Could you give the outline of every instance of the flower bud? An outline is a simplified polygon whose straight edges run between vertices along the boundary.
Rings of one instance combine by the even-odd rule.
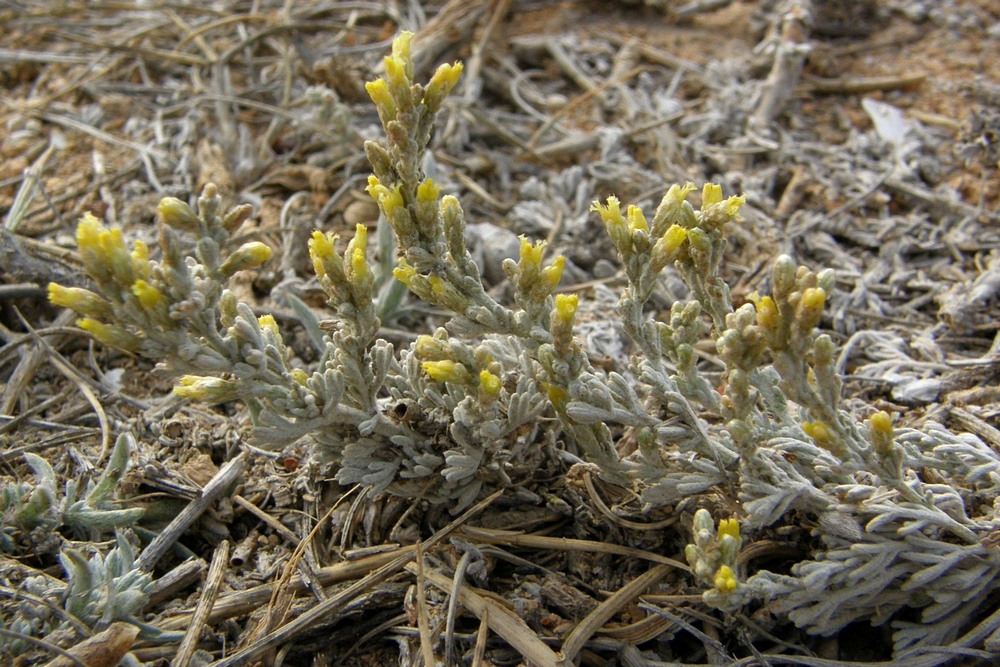
[[[198,233],[201,227],[201,221],[188,204],[174,197],[166,197],[161,199],[158,205],[157,210],[163,222],[174,228],[192,233]]]
[[[423,102],[431,113],[436,113],[445,99],[458,83],[464,66],[459,61],[452,64],[441,64],[432,76],[425,88]]]
[[[239,398],[236,382],[213,377],[185,375],[178,379],[178,383],[173,389],[173,393],[186,398],[190,398],[211,404],[226,402]]]
[[[111,304],[101,297],[83,288],[67,288],[55,283],[48,283],[48,297],[50,302],[57,306],[68,308],[82,315],[93,318],[108,319],[112,316],[112,309]]]
[[[479,374],[479,379],[480,395],[487,400],[491,401],[496,399],[499,394],[502,384],[500,378],[487,370],[482,370]]]
[[[239,271],[256,268],[269,259],[272,253],[270,247],[263,243],[259,242],[248,242],[233,252],[223,263],[220,268],[220,272],[226,276],[231,276]]]
[[[732,591],[737,587],[738,583],[732,570],[728,565],[721,565],[714,575],[713,582],[716,589],[723,593]]]
[[[433,379],[440,382],[446,382],[456,384],[467,384],[470,380],[470,376],[468,370],[462,364],[449,359],[445,359],[437,361],[426,361],[421,363],[421,368]]]
[[[84,318],[77,320],[76,325],[94,336],[97,340],[106,345],[132,352],[137,351],[141,343],[141,339],[137,336],[128,332],[117,326],[107,324],[91,318]]]

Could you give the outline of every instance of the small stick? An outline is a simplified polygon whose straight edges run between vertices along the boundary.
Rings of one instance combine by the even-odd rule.
[[[142,571],[151,572],[156,563],[173,545],[179,538],[231,485],[245,470],[246,453],[242,453],[222,467],[203,489],[200,497],[187,505],[143,551],[138,560],[137,565]]]
[[[218,596],[225,572],[229,554],[229,544],[228,540],[223,540],[215,549],[202,592],[188,628],[170,667],[187,667],[196,650],[203,629]]]
[[[766,129],[781,112],[792,95],[794,88],[798,84],[809,48],[808,40],[809,33],[806,21],[811,12],[808,0],[793,3],[789,10],[782,16],[780,41],[776,49],[772,68],[765,82],[763,91],[756,109],[748,122],[749,128],[760,132]]]
[[[195,582],[208,567],[206,562],[200,558],[186,560],[163,576],[154,581],[148,592],[147,608],[175,597],[177,593]]]

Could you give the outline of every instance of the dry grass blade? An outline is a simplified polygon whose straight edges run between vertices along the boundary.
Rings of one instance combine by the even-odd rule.
[[[557,538],[539,535],[523,534],[511,531],[488,529],[476,527],[464,527],[459,534],[468,541],[507,546],[517,546],[547,550],[557,550],[578,551],[619,555],[637,558],[680,569],[687,572],[689,567],[680,561],[639,549],[616,544],[586,540],[566,538]]]
[[[316,571],[317,580],[325,586],[356,579],[383,566],[397,558],[404,557],[411,558],[416,546],[411,545],[391,551],[371,555],[361,559],[339,563]],[[270,582],[245,591],[233,592],[220,597],[213,608],[208,623],[213,624],[250,613],[268,602],[274,594],[277,584]],[[186,628],[191,621],[192,612],[186,612],[168,618],[157,624],[161,629],[174,631]],[[287,583],[287,589],[300,593],[308,587],[300,579],[294,579]]]
[[[601,603],[578,624],[569,634],[562,645],[563,665],[568,666],[574,664],[575,659],[586,643],[600,628],[626,605],[641,595],[644,591],[664,578],[673,568],[666,565],[656,565],[646,572],[637,577]]]
[[[420,637],[421,656],[425,667],[430,667],[436,664],[434,653],[434,641],[430,626],[429,612],[426,597],[425,575],[423,554],[418,544],[416,552],[415,564],[411,564],[416,576],[416,605],[418,629]]]
[[[459,592],[459,600],[464,607],[476,616],[493,631],[519,652],[528,664],[544,667],[559,667],[560,663],[559,656],[546,645],[520,617],[492,598],[479,594],[475,588],[463,587]],[[447,592],[451,590],[452,579],[433,571],[425,575],[429,582],[441,590]],[[408,566],[408,570],[414,572],[416,567]]]
[[[227,658],[212,663],[210,667],[237,667],[248,663],[266,652],[283,644],[335,612],[357,596],[389,578],[404,568],[413,559],[413,555],[408,553],[394,557],[391,561],[339,591],[300,616],[251,645]],[[423,542],[421,546],[425,550],[436,545],[453,533],[460,525],[486,508],[501,495],[502,491],[497,491],[474,505],[453,521]]]
[[[171,667],[188,667],[197,648],[198,643],[222,584],[226,569],[229,553],[229,541],[223,540],[215,549],[202,592],[188,628],[174,658],[171,663]]]

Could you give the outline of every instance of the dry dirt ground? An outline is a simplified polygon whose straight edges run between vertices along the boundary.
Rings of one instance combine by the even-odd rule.
[[[46,283],[81,284],[73,239],[76,220],[88,210],[134,237],[154,241],[156,203],[166,194],[187,200],[213,181],[229,203],[250,202],[255,211],[240,238],[263,240],[276,251],[267,268],[242,278],[239,295],[304,341],[281,291],[294,284],[307,303],[323,306],[302,246],[311,229],[349,230],[358,222],[376,225],[378,212],[362,189],[368,170],[361,144],[381,131],[361,83],[373,78],[396,30],[413,29],[419,79],[439,63],[463,59],[466,74],[439,126],[432,168],[481,227],[483,262],[496,264],[514,232],[547,239],[573,263],[564,279],[579,285],[616,284],[613,252],[587,208],[592,199],[614,193],[627,202],[655,203],[671,182],[712,180],[748,196],[744,225],[733,231],[725,271],[737,301],[766,284],[769,265],[783,251],[807,266],[835,268],[839,287],[822,325],[852,349],[842,360],[848,401],[891,411],[912,427],[932,419],[1000,446],[1000,152],[1000,6],[996,1],[662,2],[533,1],[433,2],[49,2],[0,2],[0,373],[0,472],[6,485],[36,483],[23,454],[32,451],[51,463],[60,495],[68,480],[97,477],[119,432],[135,433],[130,472],[118,491],[148,512],[134,538],[138,550],[237,454],[249,421],[238,405],[214,410],[171,397],[172,379],[154,371],[152,363],[96,346],[44,297]],[[184,632],[203,593],[202,577],[223,539],[234,549],[209,578],[221,588],[200,638],[198,659],[224,659],[298,615],[360,583],[341,609],[255,657],[264,664],[419,664],[421,614],[444,618],[447,596],[415,589],[415,575],[403,572],[375,586],[362,578],[435,528],[392,498],[321,521],[342,493],[303,448],[274,454],[252,451],[239,487],[212,504],[153,573],[165,583],[140,614],[153,627]],[[657,584],[657,593],[685,610],[683,627],[647,617],[632,599],[598,627],[578,657],[585,664],[724,663],[791,644],[838,665],[892,658],[888,628],[859,625],[840,637],[808,637],[785,624],[780,637],[761,638],[701,606],[692,583],[676,572]],[[61,548],[107,553],[114,544],[107,532],[88,535],[65,527],[27,534],[5,524],[8,548],[0,566],[0,663],[36,664],[106,626],[61,628]],[[543,542],[500,543],[506,554],[547,570],[506,562],[493,577],[494,603],[516,610],[539,636],[558,648],[590,601],[625,587],[639,572],[636,560],[589,552],[569,553]],[[611,542],[626,529],[593,509],[572,529],[525,509],[516,522],[539,535]],[[455,661],[516,665],[524,658],[493,635],[476,655],[477,621],[466,613],[455,628]],[[119,645],[140,663],[169,664],[179,639],[132,638],[127,632]],[[386,325],[385,336],[402,343],[440,323],[438,314],[411,307]],[[622,541],[674,557],[682,551],[685,530]],[[97,656],[58,664],[115,665],[117,643],[101,636]],[[39,575],[52,583],[49,597],[29,600],[24,581]],[[307,584],[282,569],[300,543]],[[451,576],[454,552],[426,561]],[[690,522],[691,508],[676,508],[679,526]]]

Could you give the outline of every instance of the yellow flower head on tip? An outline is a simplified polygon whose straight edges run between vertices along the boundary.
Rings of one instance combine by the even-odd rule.
[[[443,98],[451,92],[457,84],[463,70],[463,65],[459,61],[452,64],[440,64],[430,79],[425,89],[425,99],[435,100],[439,100]]]
[[[413,33],[403,30],[393,41],[391,55],[384,58],[383,61],[386,72],[386,77],[391,86],[408,86],[413,77],[413,67],[410,52],[410,41]]]
[[[367,245],[367,227],[360,223],[356,225],[356,232],[354,237],[348,247],[353,251],[360,249],[363,253]]]
[[[418,185],[416,194],[418,202],[432,202],[436,203],[439,195],[440,189],[430,177],[426,178]]]
[[[542,384],[546,391],[550,403],[558,410],[564,409],[568,401],[568,394],[566,390],[559,386],[554,384],[543,382]]]
[[[289,374],[292,380],[298,384],[304,386],[308,380],[309,376],[305,370],[298,368],[296,368],[291,370]]]
[[[578,306],[578,294],[559,294],[555,296],[555,312],[557,320],[564,323],[572,323]]]
[[[90,212],[86,212],[81,218],[78,223],[76,231],[76,236],[77,244],[80,249],[100,247],[100,237],[105,228],[101,221]]]
[[[729,536],[735,539],[740,539],[739,525],[737,519],[733,518],[726,519],[720,519],[718,527],[718,539],[721,539],[725,536]]]
[[[254,241],[246,243],[233,251],[220,267],[220,271],[225,275],[230,276],[239,271],[257,268],[270,258],[272,252],[270,247],[263,243]]]
[[[676,184],[671,185],[661,201],[661,206],[666,206],[669,208],[675,208],[681,205],[686,199],[689,194],[695,190],[695,185],[690,182],[686,182],[683,186]]]
[[[258,324],[261,329],[269,331],[276,337],[280,338],[280,331],[273,315],[269,314],[265,314],[258,317]]]
[[[366,191],[371,197],[377,201],[379,198],[379,193],[383,193],[389,190],[383,185],[378,177],[373,174],[368,176],[367,181]]]
[[[688,230],[680,225],[672,224],[666,231],[662,238],[665,252],[670,255],[676,252],[687,238],[688,234]]]
[[[869,418],[870,427],[874,432],[891,436],[893,430],[891,417],[885,411],[878,411]]]
[[[756,320],[758,325],[765,329],[772,329],[777,325],[779,315],[777,307],[771,296],[760,296],[756,291],[749,295],[749,299],[754,303],[756,311]]]
[[[395,119],[396,113],[396,105],[388,89],[387,83],[384,78],[380,78],[365,83],[365,88],[376,107],[383,113],[386,118],[390,120]]]
[[[713,582],[716,589],[723,593],[733,591],[738,585],[735,575],[730,567],[726,565],[721,565],[714,575]]]
[[[543,269],[540,274],[540,280],[547,292],[551,292],[558,284],[561,278],[564,268],[566,258],[562,255],[557,255],[553,260],[551,264]]]
[[[464,384],[468,382],[470,378],[467,370],[463,364],[448,359],[433,361],[426,361],[421,363],[421,368],[433,379],[440,382],[445,382],[457,384]]]
[[[629,205],[626,210],[626,217],[629,229],[631,232],[640,231],[648,231],[649,227],[642,211],[638,206],[633,205]]]
[[[447,343],[430,335],[423,334],[418,336],[414,344],[414,352],[418,358],[429,360],[439,360],[445,358],[451,353]]]
[[[826,293],[822,288],[814,287],[816,288],[808,288],[803,291],[800,303],[802,307],[811,311],[822,309],[825,303]]]
[[[606,198],[606,205],[602,205],[599,201],[594,201],[591,206],[591,211],[597,212],[606,224],[615,223],[620,223],[623,219],[620,208],[620,201],[616,196],[612,195]]]
[[[802,430],[818,444],[822,445],[830,441],[832,436],[829,427],[822,421],[817,420],[802,423]]]
[[[179,378],[177,384],[173,389],[173,393],[180,396],[209,403],[218,403],[230,401],[238,397],[236,383],[218,378],[202,376],[184,375]]]
[[[702,209],[707,208],[722,201],[723,198],[721,185],[712,183],[704,183],[702,191]]]
[[[482,370],[479,374],[479,384],[481,392],[488,398],[492,399],[499,395],[502,384],[499,377],[487,370]]]
[[[413,279],[416,274],[414,267],[404,261],[401,260],[398,266],[393,271],[393,276],[407,287],[411,287]]]
[[[409,60],[411,56],[410,51],[410,43],[414,33],[410,31],[401,31],[394,39],[392,43],[392,57],[404,60]]]
[[[723,209],[726,216],[731,218],[735,218],[744,204],[746,199],[746,195],[734,195],[726,199]]]
[[[519,236],[520,244],[520,257],[522,265],[528,267],[536,267],[540,266],[544,247],[545,247],[545,241],[541,240],[534,243],[528,240],[525,235]]]
[[[148,279],[150,274],[149,267],[148,252],[148,248],[146,244],[140,240],[136,240],[133,245],[131,256],[133,270],[137,278]]]
[[[365,252],[363,248],[358,247],[353,249],[351,257],[351,264],[352,274],[356,277],[365,275],[367,273],[368,269]]]
[[[165,302],[165,298],[160,290],[155,286],[148,283],[147,281],[141,279],[135,281],[131,288],[133,295],[137,298],[144,309],[148,310],[152,310]]]
[[[54,305],[70,309],[78,313],[95,318],[109,318],[112,314],[111,305],[101,297],[83,288],[69,288],[53,283],[48,283],[48,300]]]
[[[328,261],[336,257],[335,249],[334,245],[337,238],[335,234],[328,234],[318,230],[314,230],[308,242],[308,248],[313,267],[317,277],[321,278],[325,276],[324,261]]]
[[[69,308],[74,302],[75,295],[72,288],[67,288],[54,282],[50,282],[47,287],[49,301],[55,305],[62,307]]]
[[[387,218],[391,217],[395,211],[403,205],[403,201],[398,183],[391,188],[386,187],[374,176],[369,176],[369,184],[366,189],[369,194],[379,205]]]
[[[119,327],[107,324],[91,318],[82,318],[75,321],[78,327],[94,336],[97,340],[106,345],[129,351],[134,351],[138,349],[141,343],[141,339]]]
[[[432,291],[436,295],[441,296],[447,292],[448,283],[437,274],[431,274],[427,276],[427,281]]]
[[[198,231],[201,225],[198,217],[187,203],[174,197],[166,197],[161,199],[157,207],[157,211],[164,222],[172,227],[189,232],[194,232]]]

